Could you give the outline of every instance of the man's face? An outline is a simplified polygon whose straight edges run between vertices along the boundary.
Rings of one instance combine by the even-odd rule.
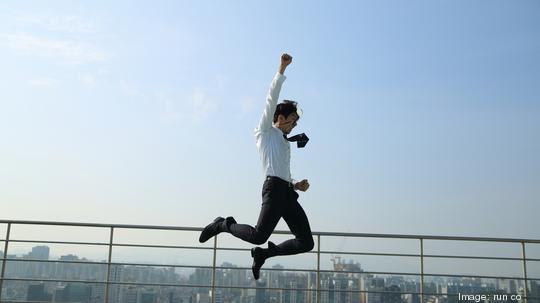
[[[298,114],[294,113],[292,113],[286,118],[282,115],[281,114],[278,118],[279,124],[278,128],[281,129],[284,134],[289,134],[296,125],[299,118]]]

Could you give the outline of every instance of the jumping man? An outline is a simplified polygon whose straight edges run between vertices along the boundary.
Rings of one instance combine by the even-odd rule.
[[[295,238],[276,245],[269,241],[267,249],[259,247],[251,248],[251,254],[253,261],[252,270],[255,280],[259,279],[260,270],[266,259],[274,256],[285,255],[290,255],[307,252],[313,249],[314,243],[308,219],[303,209],[297,200],[299,196],[295,190],[306,191],[309,187],[308,180],[296,181],[291,177],[290,168],[290,141],[303,141],[298,138],[305,138],[303,144],[297,144],[300,148],[308,141],[304,134],[288,138],[286,137],[297,124],[299,117],[296,102],[287,100],[277,105],[277,103],[282,85],[286,78],[284,74],[287,67],[292,61],[292,57],[287,54],[283,54],[278,72],[272,82],[266,100],[266,105],[258,126],[255,131],[257,149],[261,157],[265,179],[262,190],[262,205],[256,227],[244,224],[238,224],[233,217],[218,217],[202,231],[199,240],[202,243],[222,232],[228,232],[236,237],[253,244],[260,245],[264,244],[271,235],[280,219],[284,219]]]

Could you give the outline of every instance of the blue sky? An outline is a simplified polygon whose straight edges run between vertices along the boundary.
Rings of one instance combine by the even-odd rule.
[[[298,101],[305,112],[295,131],[307,133],[311,139],[306,148],[292,152],[292,174],[296,179],[308,178],[312,186],[300,199],[315,231],[430,234],[538,238],[540,185],[540,4],[536,1],[350,1],[329,4],[324,1],[307,1],[262,3],[205,1],[162,1],[153,3],[118,1],[73,2],[7,1],[0,3],[0,198],[2,219],[43,220],[196,226],[203,226],[219,215],[234,215],[238,221],[255,224],[259,210],[262,175],[253,132],[263,108],[266,91],[284,50],[293,56],[281,97]]]

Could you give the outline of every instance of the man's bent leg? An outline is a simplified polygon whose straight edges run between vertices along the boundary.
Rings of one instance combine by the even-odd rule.
[[[295,237],[295,239],[291,239],[281,243],[282,244],[277,245],[275,249],[270,249],[268,252],[268,257],[280,255],[289,255],[307,252],[312,250],[314,246],[313,238],[308,219],[301,205],[297,201],[293,201],[283,213],[283,217],[289,228]]]
[[[267,202],[262,204],[257,224],[255,227],[245,224],[231,224],[229,227],[230,233],[236,237],[253,244],[259,245],[265,243],[266,241],[274,230],[281,217],[282,211],[274,205],[277,203]]]
[[[252,270],[254,276],[257,281],[260,275],[260,269],[265,262],[265,260],[271,257],[281,255],[289,255],[301,253],[309,251],[313,249],[314,243],[307,217],[299,203],[295,200],[290,200],[291,205],[284,211],[283,216],[291,231],[296,237],[295,239],[288,240],[278,245],[268,241],[268,248],[264,249],[259,247],[252,249],[251,254],[254,259]]]

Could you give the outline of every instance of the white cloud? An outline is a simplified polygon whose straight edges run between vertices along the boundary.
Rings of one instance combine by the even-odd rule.
[[[68,61],[70,63],[74,63],[99,62],[107,60],[109,56],[108,54],[89,45],[76,40],[65,40],[45,38],[25,33],[8,34],[0,33],[0,46],[4,45],[12,49],[29,55],[38,56],[54,57]]]

